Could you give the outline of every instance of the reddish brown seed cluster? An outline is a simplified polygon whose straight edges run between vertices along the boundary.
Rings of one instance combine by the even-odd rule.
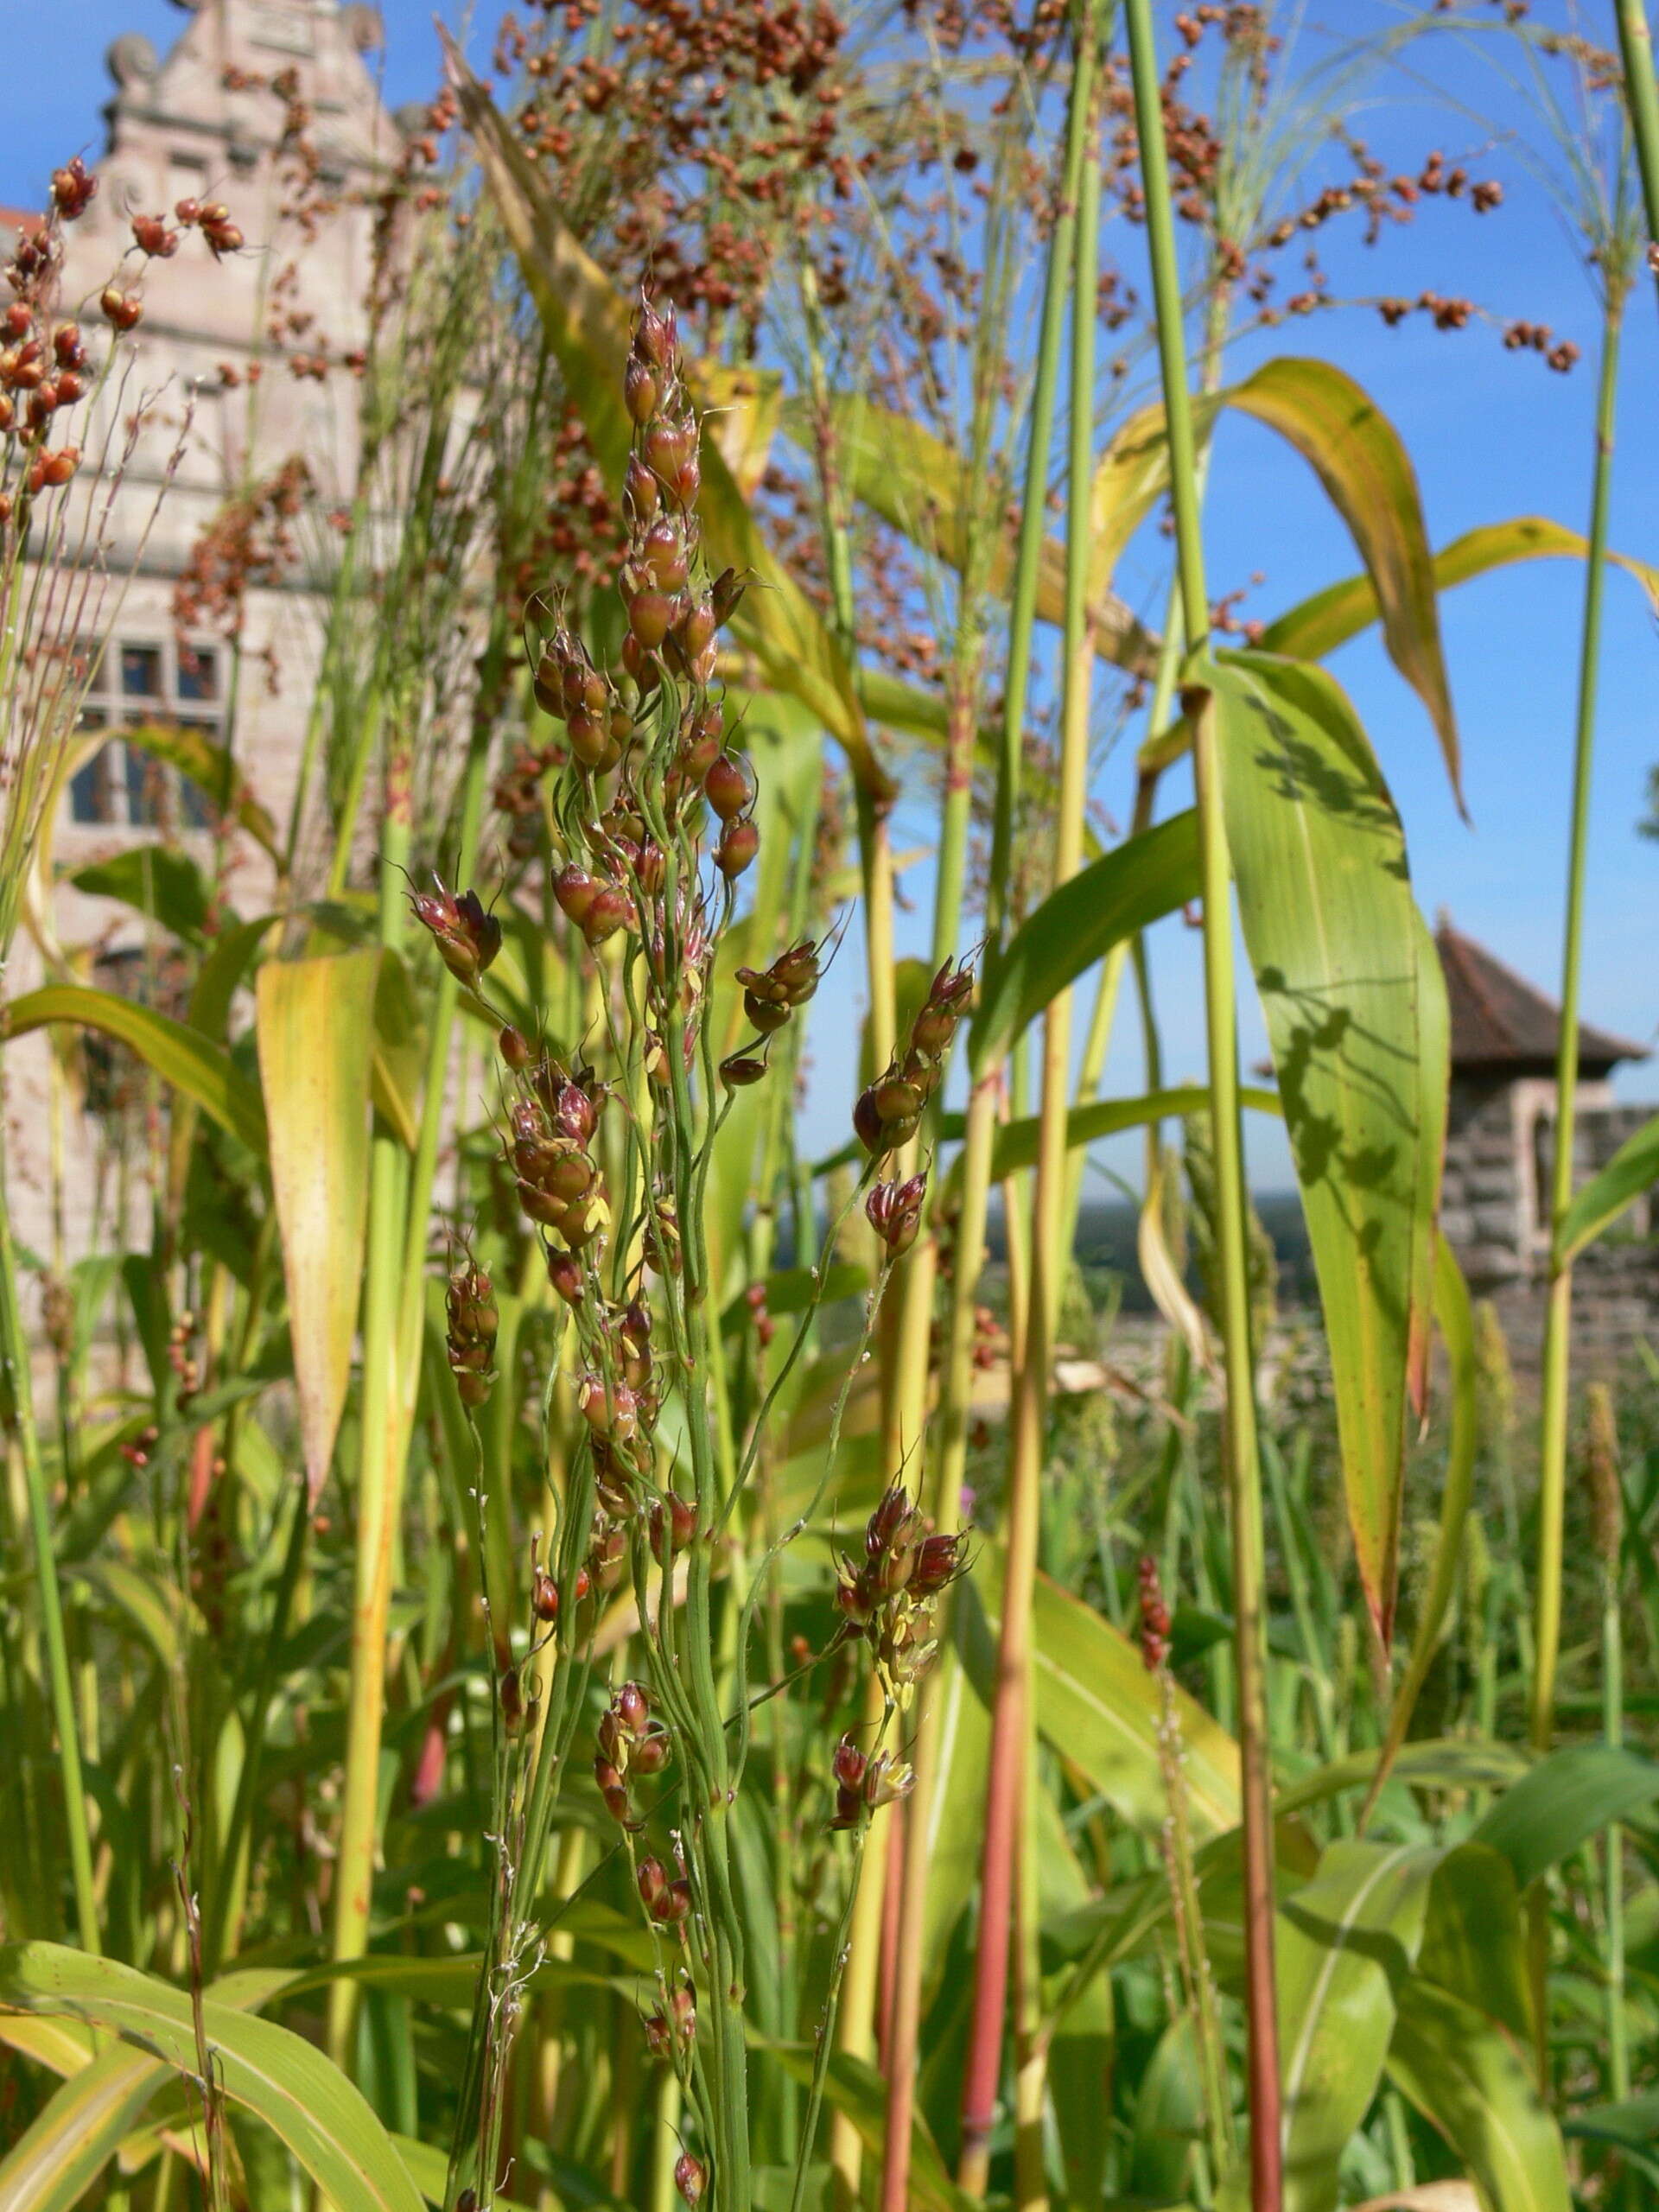
[[[85,213],[99,189],[99,179],[88,172],[81,157],[78,154],[67,164],[54,170],[50,181],[51,199],[54,208],[63,221],[73,221]]]
[[[510,1155],[519,1205],[531,1223],[556,1233],[563,1247],[548,1251],[549,1279],[568,1304],[578,1305],[586,1294],[584,1273],[578,1256],[602,1230],[608,1217],[602,1177],[592,1149],[610,1093],[585,1062],[572,1069],[545,1051],[530,1065],[526,1043],[518,1030],[504,1031],[503,1055],[510,1067],[526,1056],[518,1068],[523,1086],[509,1109]]]
[[[1157,1673],[1166,1664],[1172,1621],[1162,1595],[1157,1561],[1149,1553],[1141,1556],[1137,1568],[1141,1656],[1148,1671]]]
[[[860,1826],[870,1813],[908,1796],[914,1787],[914,1771],[890,1751],[884,1751],[869,1758],[860,1750],[851,1732],[842,1737],[831,1764],[836,1789],[835,1810],[829,1825],[832,1830],[848,1830]]]
[[[902,1703],[937,1655],[931,1632],[937,1601],[965,1565],[960,1534],[927,1534],[922,1515],[902,1488],[895,1484],[886,1491],[867,1522],[863,1560],[856,1561],[844,1554],[840,1560],[836,1604],[846,1630],[868,1640],[878,1671]]]
[[[736,978],[744,988],[744,1012],[762,1046],[788,1024],[793,1014],[815,996],[823,971],[823,944],[804,938],[785,950],[764,970],[747,966],[737,969]],[[721,1079],[730,1089],[742,1088],[760,1081],[766,1072],[766,1059],[749,1047],[730,1055],[720,1066]]]
[[[594,1777],[602,1799],[612,1816],[626,1829],[636,1832],[642,1824],[636,1815],[628,1789],[632,1777],[653,1777],[660,1774],[668,1763],[671,1749],[668,1736],[652,1718],[649,1695],[644,1685],[632,1681],[623,1683],[601,1716],[596,1733]]]
[[[652,1857],[640,1859],[636,1876],[638,1891],[647,1915],[653,1923],[663,1927],[680,1927],[690,1917],[692,1901],[690,1882],[683,1877],[671,1878],[659,1859]]]
[[[944,1061],[957,1026],[971,1003],[975,981],[969,965],[946,961],[933,979],[927,998],[913,1020],[905,1052],[895,1056],[883,1074],[861,1094],[855,1109],[854,1126],[860,1141],[873,1159],[881,1159],[909,1141],[919,1127],[925,1108],[943,1078]]]
[[[561,1592],[553,1573],[538,1563],[539,1537],[532,1536],[531,1547],[531,1609],[534,1620],[550,1630],[556,1625],[561,1611]],[[577,1604],[588,1595],[592,1585],[588,1569],[585,1566],[577,1569],[573,1594]]]
[[[671,2057],[676,2045],[689,2050],[696,2039],[696,2017],[694,1991],[690,1983],[683,1982],[670,1993],[665,2010],[659,2009],[646,2016],[643,2024],[647,2048],[654,2058]]]
[[[474,1409],[486,1402],[495,1377],[493,1359],[499,1320],[489,1275],[469,1261],[452,1273],[446,1292],[447,1356],[463,1405]]]
[[[451,893],[435,875],[432,893],[409,892],[413,915],[429,931],[446,968],[465,988],[474,988],[499,954],[503,938],[500,920],[484,908],[475,891]]]
[[[865,1211],[867,1218],[891,1258],[899,1259],[913,1244],[919,1230],[926,1185],[925,1175],[919,1173],[901,1182],[895,1180],[874,1185],[866,1199]]]

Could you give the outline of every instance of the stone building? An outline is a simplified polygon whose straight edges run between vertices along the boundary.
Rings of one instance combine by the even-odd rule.
[[[106,54],[113,86],[96,198],[66,233],[65,303],[86,300],[85,330],[99,359],[111,341],[97,302],[111,276],[143,303],[130,372],[103,394],[112,451],[143,395],[157,395],[113,504],[108,563],[119,607],[86,648],[102,648],[82,729],[112,732],[74,776],[53,830],[58,944],[89,982],[140,988],[141,930],[130,908],[88,896],[68,880],[88,864],[149,842],[206,857],[207,810],[198,790],[121,740],[122,727],[172,721],[226,743],[279,829],[285,826],[296,779],[320,638],[328,545],[304,539],[289,566],[247,591],[238,634],[224,623],[181,624],[175,590],[206,530],[227,505],[300,455],[323,511],[349,500],[359,466],[358,385],[344,359],[364,340],[373,240],[365,192],[400,152],[404,132],[382,105],[371,62],[381,29],[372,6],[312,0],[184,0],[189,17],[165,57],[138,33],[117,38]],[[10,1166],[22,1241],[47,1259],[107,1247],[119,1234],[83,1102],[53,1080],[47,1041],[35,1034],[6,1052]],[[189,231],[170,257],[146,259],[134,249],[133,216],[171,212],[181,200],[223,200],[245,237],[245,249],[217,263]],[[294,146],[283,141],[298,101],[307,111],[314,193],[340,203],[321,224],[296,211]],[[230,896],[242,913],[258,912],[269,867],[251,847],[237,853]],[[20,942],[6,985],[13,998],[41,978],[38,948]],[[57,1218],[47,1203],[54,1147],[63,1164]],[[103,447],[96,419],[83,443],[90,467]],[[31,219],[0,210],[10,229]]]
[[[1494,1300],[1516,1354],[1525,1361],[1535,1357],[1542,1331],[1556,1111],[1557,1005],[1443,918],[1435,935],[1450,1003],[1452,1077],[1440,1224],[1475,1294]],[[1649,1193],[1582,1256],[1575,1267],[1574,1327],[1582,1351],[1593,1358],[1615,1357],[1659,1320],[1659,1236]],[[1647,1058],[1647,1047],[1584,1024],[1580,1030],[1580,1070],[1574,1141],[1574,1180],[1580,1183],[1602,1168],[1630,1135],[1659,1112],[1659,1105],[1615,1103],[1608,1079],[1616,1065]]]

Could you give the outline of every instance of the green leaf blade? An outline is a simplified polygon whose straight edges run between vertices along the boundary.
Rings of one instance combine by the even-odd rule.
[[[1359,1571],[1377,1633],[1386,1649],[1393,1623],[1408,1408],[1419,1392],[1427,1336],[1432,1237],[1448,1072],[1449,1021],[1408,880],[1403,836],[1388,788],[1344,695],[1321,671],[1257,654],[1224,655],[1195,677],[1216,715],[1223,796],[1243,933],[1263,1006],[1330,1339],[1345,1491]]]

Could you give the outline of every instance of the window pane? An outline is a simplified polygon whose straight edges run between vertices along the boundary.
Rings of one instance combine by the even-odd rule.
[[[120,648],[121,689],[124,695],[131,697],[158,698],[161,695],[160,651],[153,646],[126,645]]]
[[[186,700],[212,702],[219,699],[217,654],[212,647],[194,647],[181,643],[178,649],[178,690],[180,697]]]
[[[166,826],[166,772],[161,765],[136,747],[126,748],[126,774],[129,824],[150,828]]]
[[[116,822],[116,747],[105,744],[71,779],[71,817],[75,823],[93,825],[108,825]]]

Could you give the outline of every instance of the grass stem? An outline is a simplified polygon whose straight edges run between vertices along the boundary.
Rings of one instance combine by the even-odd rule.
[[[1265,1684],[1265,1576],[1261,1470],[1256,1438],[1236,1020],[1230,873],[1213,720],[1202,713],[1196,717],[1193,761],[1200,838],[1208,1058],[1217,1186],[1217,1255],[1225,1383],[1224,1448],[1232,1512],[1235,1640],[1242,1789],[1251,2201],[1254,2212],[1278,2212],[1284,2195],[1274,1958],[1274,1854]],[[1210,631],[1198,505],[1198,475],[1163,118],[1150,0],[1127,0],[1126,10],[1167,435],[1183,613],[1188,645],[1198,648]]]

